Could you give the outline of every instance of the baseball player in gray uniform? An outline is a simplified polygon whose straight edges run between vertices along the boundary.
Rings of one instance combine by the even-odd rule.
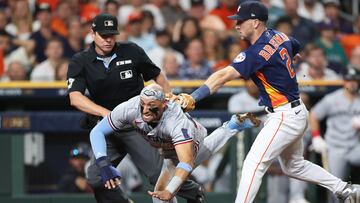
[[[199,165],[222,147],[227,141],[231,137],[243,129],[257,126],[261,123],[254,115],[249,113],[244,115],[233,115],[231,119],[208,136],[206,128],[193,119],[189,114],[183,112],[180,105],[174,102],[166,100],[162,88],[155,83],[144,88],[139,96],[134,97],[126,102],[120,104],[107,116],[94,127],[90,134],[90,140],[96,159],[96,163],[100,167],[102,180],[107,188],[111,189],[119,183],[120,174],[111,165],[107,157],[106,150],[105,136],[114,132],[131,126],[135,128],[153,147],[161,149],[161,153],[165,159],[165,164],[161,174],[156,184],[154,192],[147,192],[152,196],[153,200],[171,202],[176,202],[176,198],[173,198],[180,186],[187,178],[195,167]]]
[[[360,73],[353,69],[349,69],[348,73],[344,77],[344,87],[326,96],[315,105],[311,111],[310,116],[310,126],[312,134],[312,144],[315,151],[322,154],[322,157],[327,159],[327,161],[323,160],[323,164],[328,164],[329,171],[336,176],[342,179],[346,179],[348,166],[350,164],[360,166],[360,144],[359,140],[360,136],[360,128],[358,118],[360,118],[360,96],[359,91]],[[326,123],[327,128],[325,135],[325,140],[320,136],[319,121],[324,119],[327,118]],[[338,202],[334,196],[330,196],[332,197],[330,202]]]

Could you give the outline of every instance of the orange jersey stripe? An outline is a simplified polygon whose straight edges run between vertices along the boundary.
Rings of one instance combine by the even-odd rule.
[[[272,107],[275,108],[284,104],[288,103],[288,99],[281,93],[275,88],[268,83],[265,77],[262,73],[257,71],[256,74],[257,77],[259,78],[263,85],[265,89],[265,90],[269,96],[271,101]]]

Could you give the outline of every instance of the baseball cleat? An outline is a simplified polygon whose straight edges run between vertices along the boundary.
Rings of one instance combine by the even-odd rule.
[[[341,202],[346,203],[360,203],[360,185],[356,184],[348,184],[342,191],[335,194],[341,201]]]

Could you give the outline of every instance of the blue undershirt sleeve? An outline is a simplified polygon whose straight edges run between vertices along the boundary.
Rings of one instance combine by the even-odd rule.
[[[91,130],[90,135],[90,140],[92,148],[93,151],[96,158],[96,159],[103,156],[107,156],[106,149],[106,143],[105,136],[115,131],[113,129],[109,124],[107,116],[106,116]]]

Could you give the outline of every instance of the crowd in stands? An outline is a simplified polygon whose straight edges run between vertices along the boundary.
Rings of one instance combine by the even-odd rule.
[[[91,32],[91,22],[93,17],[100,13],[105,12],[118,17],[120,23],[118,41],[133,41],[143,48],[156,65],[162,68],[170,79],[190,80],[207,78],[211,73],[228,65],[242,50],[246,49],[249,44],[238,36],[234,28],[234,22],[227,19],[228,15],[235,13],[240,0],[114,0],[18,0],[14,1],[0,1],[0,69],[1,81],[27,80],[36,81],[65,80],[66,63],[75,53],[87,48],[92,41]],[[360,17],[344,9],[346,5],[337,0],[261,0],[269,9],[268,27],[277,29],[299,40],[303,48],[303,58],[297,66],[298,80],[325,79],[339,79],[349,66],[360,69],[358,62],[360,45]]]

